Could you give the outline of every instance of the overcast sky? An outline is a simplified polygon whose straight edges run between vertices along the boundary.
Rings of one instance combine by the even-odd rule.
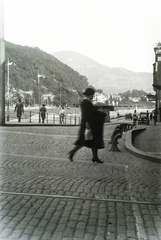
[[[64,50],[68,50],[80,53],[89,57],[104,65],[111,67],[122,67],[134,71],[141,71],[152,72],[152,65],[154,62],[154,48],[157,42],[161,41],[161,0],[4,0],[4,34],[5,40],[17,44],[35,47],[36,46],[46,52],[51,53]]]

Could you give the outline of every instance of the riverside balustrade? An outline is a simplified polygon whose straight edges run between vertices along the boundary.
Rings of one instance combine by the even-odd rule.
[[[44,123],[45,124],[56,124],[65,125],[63,124],[72,125],[80,125],[81,118],[79,114],[75,114],[71,115],[72,114],[68,114],[64,117],[64,121],[65,122],[61,123],[60,116],[58,114],[52,113],[46,113],[46,117]],[[31,123],[33,124],[42,123],[42,121],[41,117],[40,112],[34,113],[31,112],[33,111],[27,111],[29,112],[25,112],[25,114],[22,114],[22,117],[21,122],[24,123]],[[17,116],[12,116],[14,117],[10,117],[10,123],[13,123],[18,121],[16,117]]]
[[[57,124],[63,125],[65,124],[68,125],[80,125],[81,118],[81,114],[79,111],[71,112],[66,113],[65,119],[63,124],[61,124],[60,120],[59,111],[58,112],[56,108],[56,113],[50,112],[50,111],[46,113],[46,118],[44,123],[47,124],[52,124],[59,125]],[[40,114],[39,110],[35,111],[35,109],[31,111],[31,110],[26,108],[24,113],[22,115],[21,123],[25,123],[24,124],[28,123],[37,124],[42,123],[41,115]],[[118,117],[123,117],[128,112],[130,112],[130,110],[126,110],[109,111],[109,116],[105,117],[107,118],[105,122],[111,122],[109,121]],[[12,107],[10,110],[9,117],[9,121],[7,121],[7,108],[6,111],[5,118],[5,123],[15,123],[18,121],[16,116],[16,112],[14,112],[14,108]],[[132,113],[135,110],[131,110]]]

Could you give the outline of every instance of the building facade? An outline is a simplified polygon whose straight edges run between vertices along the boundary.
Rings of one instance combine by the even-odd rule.
[[[154,90],[156,94],[155,96],[156,100],[155,98],[156,105],[155,106],[157,113],[157,121],[161,122],[161,43],[157,45],[158,46],[154,48],[155,56],[155,63],[153,65],[153,90]]]

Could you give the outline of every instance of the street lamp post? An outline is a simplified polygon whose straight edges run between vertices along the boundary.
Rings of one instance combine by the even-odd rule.
[[[61,89],[62,86],[60,82],[60,109],[62,104],[61,102],[62,102]]]
[[[74,98],[75,104],[74,102],[75,110],[75,125],[76,123],[76,98],[77,90],[72,90],[72,91],[74,94]]]
[[[12,65],[12,62],[9,62],[9,58],[8,57],[7,66],[7,82],[8,96],[8,100],[7,113],[7,121],[9,121],[9,115],[10,101],[10,97],[9,84],[10,84],[9,81],[10,83],[9,76],[9,66]]]
[[[38,104],[40,108],[40,79],[39,70],[38,72],[37,78],[38,80]]]
[[[37,74],[38,82],[38,98],[39,112],[39,123],[41,123],[40,112],[40,79],[41,75],[39,75],[39,70],[38,72],[38,76]]]
[[[75,97],[75,119],[76,117],[76,90],[74,91],[75,95],[74,93]]]
[[[62,101],[62,92],[61,91],[62,85],[59,81],[54,78],[54,81],[58,83],[59,83],[59,89],[60,93],[59,94],[60,98],[59,101],[60,107],[61,109]]]

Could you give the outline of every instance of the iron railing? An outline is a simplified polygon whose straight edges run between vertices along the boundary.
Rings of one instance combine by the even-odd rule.
[[[77,114],[73,115],[68,114],[64,117],[63,121],[60,117],[60,116],[54,113],[46,113],[46,118],[45,116],[44,124],[59,124],[76,125],[80,125],[81,118],[80,115]],[[32,124],[42,123],[42,120],[40,112],[34,113],[36,112],[29,111],[28,113],[22,114],[21,122],[24,123],[34,123]],[[10,116],[9,122],[7,121],[5,122],[11,123],[19,121],[18,120],[15,115],[14,117]]]

